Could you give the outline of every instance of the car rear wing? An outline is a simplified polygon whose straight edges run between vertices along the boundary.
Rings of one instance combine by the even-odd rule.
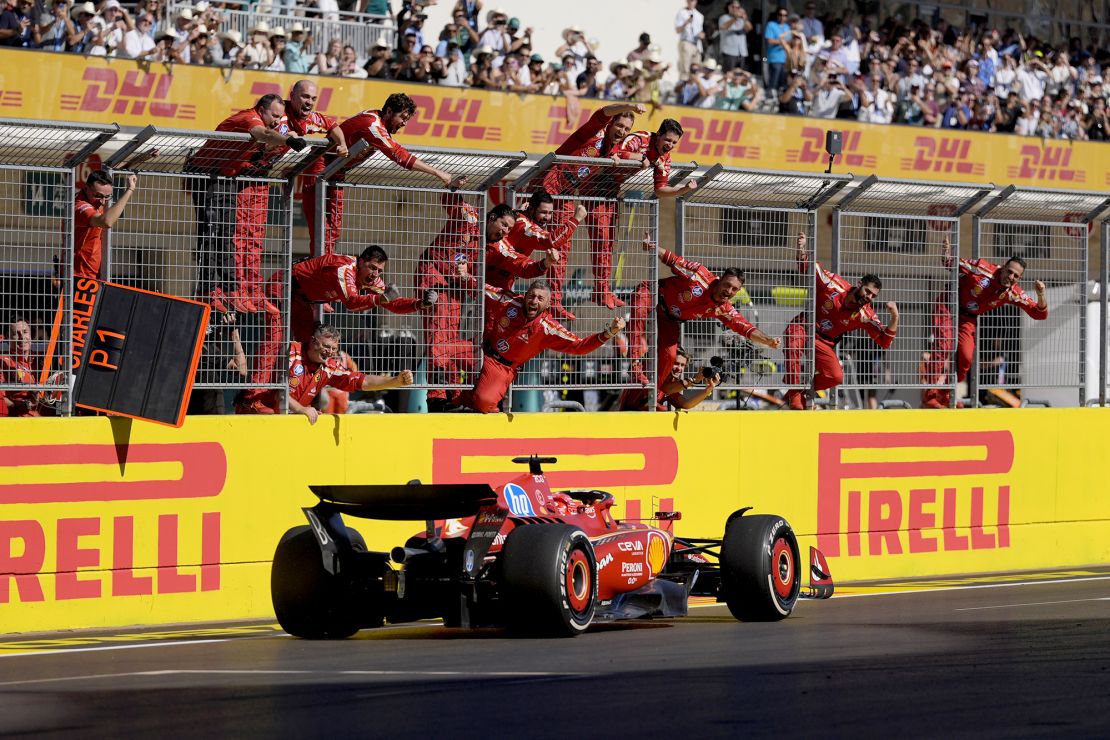
[[[413,481],[407,484],[369,485],[313,485],[309,488],[321,500],[340,513],[362,518],[396,521],[422,521],[459,518],[476,515],[481,508],[497,501],[497,495],[488,484],[424,484],[419,481]]]

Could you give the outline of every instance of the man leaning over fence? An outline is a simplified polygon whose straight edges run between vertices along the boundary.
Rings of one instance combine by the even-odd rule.
[[[822,269],[819,262],[816,266],[816,286],[814,320],[816,331],[814,339],[815,361],[814,373],[809,390],[790,389],[785,399],[789,408],[799,411],[807,407],[806,397],[837,386],[843,382],[843,369],[836,354],[836,346],[845,334],[862,328],[881,349],[889,349],[897,335],[899,313],[896,303],[888,302],[886,306],[891,315],[890,325],[883,325],[872,305],[883,285],[877,275],[865,274],[854,286],[838,274]],[[808,322],[807,314],[803,311],[796,316],[785,330],[786,348],[784,352],[786,363],[785,381],[790,384],[801,384]],[[805,233],[800,233],[797,239],[797,264],[800,274],[808,274],[810,256]]]
[[[1040,321],[1047,319],[1049,314],[1045,284],[1038,279],[1034,284],[1037,295],[1035,302],[1018,284],[1027,266],[1021,257],[1013,256],[1000,266],[982,258],[975,260],[960,259],[958,321],[956,354],[957,382],[965,382],[975,354],[977,338],[977,318],[1007,304],[1017,306],[1033,320]],[[938,388],[933,397],[937,406],[946,407],[950,401],[950,390]],[[942,257],[944,266],[949,270],[954,264],[949,239],[944,239]]]
[[[216,132],[249,133],[249,141],[209,140],[186,161],[185,171],[192,176],[186,182],[197,213],[197,297],[209,299],[213,308],[223,314],[230,311],[255,312],[263,310],[274,316],[281,312],[263,294],[261,266],[270,184],[242,178],[265,178],[275,162],[290,148],[301,151],[308,143],[283,123],[285,105],[281,95],[269,94],[260,98],[252,108],[241,110],[219,123]]]
[[[410,97],[402,93],[394,93],[389,96],[380,110],[366,110],[344,121],[340,127],[347,146],[352,147],[360,141],[367,141],[370,147],[367,152],[345,164],[344,171],[368,158],[378,151],[403,168],[431,175],[439,179],[444,187],[453,189],[462,185],[466,179],[429,165],[407,150],[393,138],[408,122],[416,112],[416,106]],[[344,201],[343,187],[329,187],[326,205],[324,254],[333,253],[341,231]],[[338,157],[338,152],[327,155],[328,164]]]
[[[309,80],[300,80],[293,85],[285,107],[285,118],[290,131],[300,136],[325,135],[332,143],[330,150],[338,157],[345,157],[348,153],[346,140],[336,118],[323,114],[316,110],[318,95],[317,85]],[[316,188],[318,176],[325,168],[324,157],[317,157],[302,174],[301,205],[308,226],[310,250],[310,255],[317,256],[315,223],[316,203]]]

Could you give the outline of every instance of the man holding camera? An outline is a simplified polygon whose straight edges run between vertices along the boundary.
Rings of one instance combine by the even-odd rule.
[[[670,375],[657,391],[656,398],[656,410],[662,411],[673,410],[691,410],[711,396],[715,389],[724,380],[719,367],[712,365],[705,367],[693,378],[687,379],[685,373],[689,363],[689,353],[681,346],[677,348],[675,360]],[[700,382],[702,388],[691,393],[690,390]]]
[[[682,322],[713,317],[740,336],[774,349],[780,347],[781,341],[764,333],[744,318],[731,302],[743,285],[740,271],[733,268],[727,269],[718,277],[701,264],[660,248],[646,234],[641,246],[645,251],[652,252],[675,274],[671,277],[660,280],[658,285],[657,326],[657,393],[671,377],[678,351]],[[643,356],[648,348],[645,332],[651,297],[650,285],[645,281],[638,286],[632,298],[632,315],[629,334],[629,355],[635,361]],[[622,392],[619,408],[632,410],[644,407],[651,394],[646,389]],[[648,386],[648,381],[637,361],[632,365],[641,383]]]
[[[748,54],[747,39],[747,34],[752,30],[753,26],[739,0],[730,0],[725,13],[718,18],[722,72],[727,73],[733,69],[746,67]]]
[[[843,369],[836,355],[836,345],[846,333],[859,329],[865,331],[880,348],[888,349],[896,338],[900,312],[894,302],[888,302],[886,306],[891,315],[890,325],[884,325],[871,305],[881,290],[881,280],[873,274],[864,275],[855,286],[836,273],[822,269],[819,262],[816,266],[816,285],[814,318],[816,333],[814,338],[815,366],[809,395],[832,388],[843,382]],[[786,363],[785,381],[789,384],[800,384],[802,380],[801,370],[806,347],[807,312],[803,311],[794,318],[785,330],[786,348],[784,352]],[[810,256],[805,233],[800,233],[797,240],[797,263],[800,274],[808,274]],[[797,388],[787,391],[785,400],[790,409],[803,410],[806,406],[805,393]]]

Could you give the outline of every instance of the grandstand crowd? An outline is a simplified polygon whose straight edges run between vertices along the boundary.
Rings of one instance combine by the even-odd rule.
[[[388,0],[263,0],[248,7],[261,18],[289,18],[283,26],[259,20],[245,37],[229,26],[227,14],[242,5],[204,0],[169,14],[164,0],[137,1],[8,0],[0,20],[0,45],[82,54],[357,78],[368,78],[654,104],[671,104],[971,130],[1006,132],[1045,138],[1106,140],[1110,52],[1076,37],[1055,43],[1008,28],[957,28],[938,15],[933,22],[832,11],[819,1],[774,9],[766,20],[760,17],[760,3],[729,0],[675,2],[675,38],[658,40],[642,33],[631,50],[619,58],[601,59],[593,53],[587,30],[572,25],[562,31],[563,44],[554,49],[535,49],[527,21],[476,0],[457,0],[449,23],[439,30],[425,28],[427,2]],[[388,44],[384,33],[367,48],[355,48],[342,33],[351,20],[395,29],[396,45]],[[331,38],[313,38],[296,14],[336,21]]]

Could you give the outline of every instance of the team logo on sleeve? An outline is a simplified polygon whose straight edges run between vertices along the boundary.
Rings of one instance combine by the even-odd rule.
[[[582,166],[578,168],[577,173],[580,178],[586,177],[590,172],[590,168],[587,166]]]
[[[294,365],[294,366],[292,371],[294,375],[299,377],[303,375],[305,371],[304,365],[298,363]]]
[[[690,291],[683,291],[680,296],[680,302],[689,302],[693,297],[693,293]]]
[[[502,339],[497,342],[496,348],[498,352],[503,354],[509,350],[510,346],[508,340]]]
[[[971,301],[966,304],[967,309],[970,311],[976,311],[979,309],[979,305],[976,301]]]
[[[467,257],[465,253],[459,252],[454,255],[453,260],[456,263],[467,261]]]
[[[703,294],[703,288],[699,286],[694,286],[692,289],[692,293],[694,297],[701,297]]]
[[[822,331],[827,332],[831,331],[834,327],[833,322],[827,319],[820,321],[819,326]]]
[[[516,307],[512,307],[507,310],[506,315],[510,318],[515,318],[518,314],[518,310]]]

